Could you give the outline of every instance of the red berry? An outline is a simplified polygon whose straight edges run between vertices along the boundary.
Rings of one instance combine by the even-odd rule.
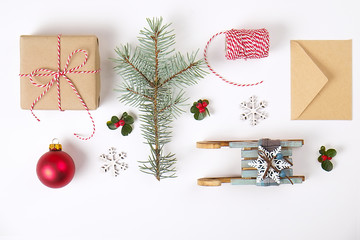
[[[197,103],[196,107],[199,109],[202,108],[202,104],[201,103]]]
[[[202,104],[202,105],[204,108],[207,107],[208,103],[207,105],[207,102],[204,101]]]
[[[123,120],[121,120],[118,122],[120,126],[124,126],[125,125],[125,121]]]
[[[328,157],[326,155],[322,155],[321,157],[323,161],[329,160],[328,159]]]
[[[116,128],[121,127],[119,126],[124,126],[125,125],[125,121],[123,120],[122,120],[118,121],[118,122],[114,124]]]
[[[331,160],[333,158],[331,157],[327,157],[327,160]]]
[[[205,108],[199,108],[199,112],[201,113],[205,112]]]

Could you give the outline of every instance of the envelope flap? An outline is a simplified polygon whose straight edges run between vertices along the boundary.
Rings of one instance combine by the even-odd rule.
[[[328,81],[328,79],[321,70],[311,58],[299,43],[295,41],[291,41],[291,105],[292,112],[291,113],[291,119],[297,119],[311,103],[315,99],[318,94]]]

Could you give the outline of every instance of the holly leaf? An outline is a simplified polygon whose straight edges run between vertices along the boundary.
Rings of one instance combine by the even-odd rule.
[[[326,155],[329,157],[333,157],[336,156],[337,153],[335,149],[329,149],[326,151]]]
[[[128,124],[126,124],[122,127],[121,132],[123,136],[125,136],[129,135],[132,131],[132,127]]]
[[[318,162],[322,163],[323,162],[322,157],[323,156],[319,156],[318,158]]]
[[[205,117],[205,112],[201,113],[199,111],[199,114],[197,120],[203,120]]]
[[[128,116],[127,112],[125,112],[123,113],[121,118],[123,119],[124,117]]]
[[[192,113],[194,113],[198,112],[198,107],[197,109],[195,105],[193,105],[190,109],[191,114]]]
[[[331,161],[327,160],[326,160],[322,162],[321,166],[324,170],[329,172],[330,171],[333,169],[333,165]]]
[[[194,114],[194,118],[197,120],[199,120],[198,117],[199,119],[199,114],[201,113],[197,112]]]
[[[112,116],[111,121],[112,123],[116,123],[120,121],[118,117],[116,116]]]
[[[128,115],[126,115],[123,119],[125,122],[125,124],[133,124],[134,122],[134,120],[132,116]]]
[[[108,128],[112,130],[116,130],[117,129],[115,125],[112,121],[108,121],[107,124]]]
[[[319,151],[320,154],[324,155],[326,151],[325,146],[321,146],[321,147]]]

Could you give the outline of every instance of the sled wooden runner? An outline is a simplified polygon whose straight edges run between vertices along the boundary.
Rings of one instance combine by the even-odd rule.
[[[278,185],[278,184],[268,179],[265,179],[260,182],[256,182],[257,173],[257,169],[253,168],[248,165],[249,162],[257,159],[258,155],[259,140],[236,140],[234,141],[201,141],[196,144],[197,148],[208,149],[218,149],[226,147],[231,148],[241,148],[241,157],[243,158],[241,161],[241,176],[225,177],[203,178],[198,179],[198,185],[203,186],[221,186],[222,183],[230,183],[233,185],[252,185],[263,186]],[[292,148],[296,147],[300,147],[304,144],[304,140],[300,139],[292,139],[290,140],[280,140],[281,150],[282,155],[289,161],[293,163],[292,156]],[[279,183],[281,184],[301,183],[306,180],[304,176],[294,176],[292,167],[284,170],[287,177],[281,178]]]

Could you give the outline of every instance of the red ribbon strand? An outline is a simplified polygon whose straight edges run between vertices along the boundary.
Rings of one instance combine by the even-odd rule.
[[[221,34],[225,34],[226,40],[226,52],[225,56],[228,60],[243,59],[257,59],[267,57],[269,53],[269,32],[264,28],[262,29],[239,29],[241,30],[234,29],[223,32],[220,32],[212,36],[205,46],[204,53],[204,58],[207,65],[210,70],[218,77],[225,82],[235,86],[245,87],[248,86],[255,86],[262,83],[262,81],[256,83],[248,84],[242,84],[229,81],[215,71],[210,65],[208,61],[207,54],[208,49],[209,45],[214,38]]]

